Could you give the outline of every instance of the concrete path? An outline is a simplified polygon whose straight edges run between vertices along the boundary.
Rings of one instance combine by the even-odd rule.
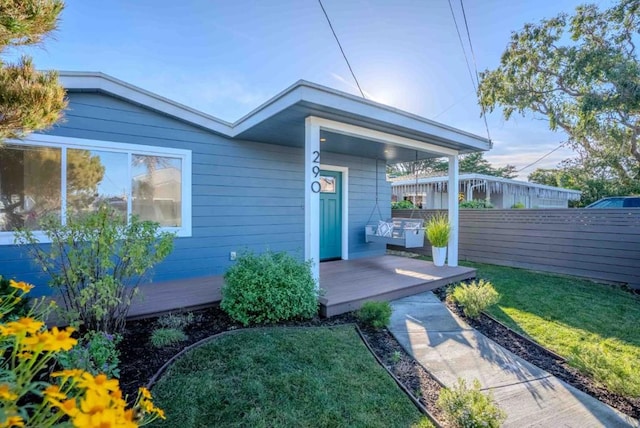
[[[433,293],[428,292],[392,301],[393,313],[389,329],[403,347],[433,375],[446,386],[453,386],[459,377],[465,379],[469,386],[475,378],[479,380],[483,388],[492,390],[496,402],[508,415],[504,427],[635,427],[639,425],[636,421],[518,357],[470,327],[453,315]]]

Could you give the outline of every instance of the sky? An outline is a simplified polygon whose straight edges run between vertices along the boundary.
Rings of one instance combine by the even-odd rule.
[[[303,79],[353,94],[359,93],[317,0],[128,0],[67,0],[58,29],[42,46],[11,53],[32,55],[37,68],[76,71],[99,71],[227,121],[234,122],[297,81]],[[453,19],[448,0],[322,0],[356,76],[367,98],[482,136],[487,135]],[[464,4],[478,71],[496,68],[512,32],[521,29],[524,24],[572,11],[584,0],[466,0]],[[563,133],[549,131],[547,121],[531,116],[515,116],[505,122],[499,109],[488,115],[489,132],[495,146],[484,156],[496,167],[513,164],[520,170],[555,148],[567,138]],[[563,148],[519,173],[518,178],[524,179],[536,168],[552,168],[574,153]],[[451,0],[458,23],[464,31],[460,0]],[[599,1],[602,6],[611,5],[611,0]],[[469,60],[473,62],[466,43]]]

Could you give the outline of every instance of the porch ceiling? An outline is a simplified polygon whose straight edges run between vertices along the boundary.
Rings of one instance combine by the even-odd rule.
[[[300,101],[284,109],[236,134],[234,138],[295,147],[304,147],[305,129],[305,118],[311,116],[357,126],[398,136],[420,142],[428,143],[449,149],[458,150],[460,154],[490,149],[489,141],[451,128],[445,128],[450,137],[458,139],[451,139],[386,121],[327,106]],[[321,129],[321,151],[337,153],[369,158],[382,159],[390,163],[416,160],[416,150],[402,147],[396,145],[338,133]],[[440,157],[443,155],[424,151],[417,151],[417,159]],[[384,117],[381,113],[375,117]],[[464,140],[472,140],[471,144]]]

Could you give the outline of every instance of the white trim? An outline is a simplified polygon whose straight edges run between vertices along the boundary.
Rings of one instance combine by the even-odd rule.
[[[458,266],[458,253],[459,231],[459,204],[458,199],[459,179],[459,160],[458,156],[449,156],[448,161],[448,189],[457,189],[454,191],[448,191],[448,218],[451,225],[451,232],[448,245],[448,251],[447,262],[448,266],[454,267]]]
[[[192,237],[192,155],[191,150],[171,148],[106,141],[55,136],[40,134],[33,134],[23,140],[10,139],[5,141],[6,144],[12,144],[28,146],[61,148],[61,221],[65,222],[66,216],[66,149],[85,149],[127,153],[128,165],[127,174],[131,183],[131,153],[146,155],[153,155],[179,158],[181,162],[181,176],[182,180],[181,189],[182,202],[181,207],[182,227],[162,227],[161,230],[175,233],[179,237]],[[14,243],[14,233],[10,231],[1,231],[0,236],[0,245],[10,245]],[[50,242],[42,232],[34,232],[41,243],[46,243]],[[130,188],[127,203],[128,213],[131,213],[131,190]]]
[[[308,117],[305,121],[305,144],[304,148],[305,158],[304,172],[305,176],[305,260],[310,260],[312,264],[312,274],[318,289],[320,285],[320,276],[319,265],[320,255],[319,251],[320,225],[319,219],[320,201],[319,195],[320,189],[319,174],[321,162],[320,161],[320,128]],[[316,165],[318,169],[317,175],[313,172]],[[317,188],[317,192],[312,191],[312,188]]]
[[[348,198],[349,190],[349,168],[340,166],[321,164],[320,169],[324,170],[342,173],[342,193],[341,198],[342,210],[341,214],[342,218],[341,231],[342,236],[341,247],[341,257],[344,261],[349,259],[349,242],[348,238],[349,226],[349,196]]]
[[[313,83],[301,80],[270,99],[234,123],[230,123],[102,73],[98,72],[86,72],[58,71],[59,78],[63,86],[70,91],[98,91],[110,94],[229,137],[233,138],[289,108],[295,105],[306,107],[310,113],[312,109],[307,106],[312,104],[314,110],[332,114],[336,110],[346,115],[369,121],[374,121],[384,128],[401,129],[420,138],[435,142],[435,144],[424,143],[437,147],[439,142],[470,151],[489,150],[492,143],[487,139],[401,110]],[[443,153],[448,156],[453,153]]]
[[[414,150],[424,151],[445,156],[457,155],[458,151],[433,144],[407,138],[392,134],[358,126],[312,116],[310,116],[314,124],[318,125],[321,129],[339,133],[349,136],[357,137],[401,147],[408,148]]]

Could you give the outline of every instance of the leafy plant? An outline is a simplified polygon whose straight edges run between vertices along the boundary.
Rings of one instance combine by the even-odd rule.
[[[451,225],[446,214],[438,213],[430,218],[425,229],[425,233],[432,246],[441,248],[442,247],[446,247],[448,244],[451,231]]]
[[[370,301],[364,303],[357,313],[358,319],[364,324],[373,328],[378,329],[385,327],[389,323],[392,312],[391,305],[385,301]]]
[[[523,209],[525,208],[525,204],[521,202],[516,202],[510,207],[513,209]]]
[[[227,271],[224,277],[225,283],[222,289],[222,297],[221,308],[233,318],[245,325],[256,323],[270,323],[297,318],[310,318],[316,315],[318,308],[316,283],[311,273],[311,261],[302,262],[285,252],[277,253],[268,251],[260,255],[256,255],[250,252],[242,254],[238,259],[236,264]]]
[[[449,296],[462,307],[465,315],[471,318],[477,318],[482,311],[498,302],[500,297],[498,293],[490,282],[481,279],[478,281],[473,281],[470,283],[464,283],[456,285],[453,289],[449,291]]]
[[[156,321],[159,327],[163,328],[174,329],[178,329],[182,330],[197,321],[198,317],[197,317],[191,312],[186,313],[179,313],[175,314],[171,313],[164,315],[160,317]]]
[[[493,204],[491,204],[491,202],[484,200],[473,200],[469,201],[464,201],[459,204],[459,207],[462,208],[482,209],[484,208],[488,209],[490,208],[494,208]]]
[[[174,235],[166,232],[160,233],[158,224],[148,221],[141,221],[134,215],[127,221],[112,208],[107,205],[101,205],[96,212],[67,218],[66,224],[61,224],[59,219],[51,217],[43,220],[41,228],[51,245],[47,247],[40,245],[39,241],[30,230],[16,231],[16,243],[28,245],[30,254],[39,266],[50,275],[50,284],[62,297],[64,304],[63,317],[70,323],[81,322],[87,330],[102,331],[109,333],[121,332],[133,297],[136,293],[138,284],[147,277],[151,268],[162,260],[172,251]]]
[[[438,407],[443,411],[446,421],[455,427],[474,428],[495,428],[500,427],[502,423],[506,419],[506,415],[495,403],[491,393],[483,394],[480,390],[481,386],[477,379],[474,380],[472,388],[468,388],[464,379],[458,379],[457,384],[452,388],[443,388],[440,393],[437,403]]]
[[[163,411],[153,405],[150,392],[145,388],[140,388],[137,397],[129,409],[117,382],[103,374],[95,375],[75,367],[52,373],[48,376],[43,375],[49,373],[59,353],[72,350],[78,341],[72,337],[73,327],[47,329],[42,320],[46,313],[32,311],[15,321],[9,321],[15,306],[34,286],[22,282],[10,281],[11,291],[0,295],[0,355],[4,356],[0,361],[0,426],[21,427],[101,426],[106,422],[111,426],[123,426],[132,427],[143,426],[158,418],[165,418]]]
[[[10,316],[17,319],[18,318],[26,316],[29,312],[30,303],[30,298],[25,294],[21,295],[23,296],[18,297],[19,300],[15,302],[12,310]],[[11,292],[15,290],[11,285],[11,281],[5,278],[0,275],[0,296],[5,296],[11,294]]]
[[[176,344],[187,339],[187,337],[184,332],[180,329],[176,328],[158,328],[153,331],[151,337],[151,342],[153,346],[157,348],[161,348]]]
[[[104,332],[88,331],[79,341],[79,343],[70,350],[57,355],[56,359],[63,369],[79,368],[96,376],[102,373],[110,377],[119,378],[119,353],[117,346],[122,339],[120,335],[112,335]]]
[[[409,200],[401,200],[403,201],[392,202],[392,204],[391,208],[394,209],[411,209],[415,208],[414,204]]]

